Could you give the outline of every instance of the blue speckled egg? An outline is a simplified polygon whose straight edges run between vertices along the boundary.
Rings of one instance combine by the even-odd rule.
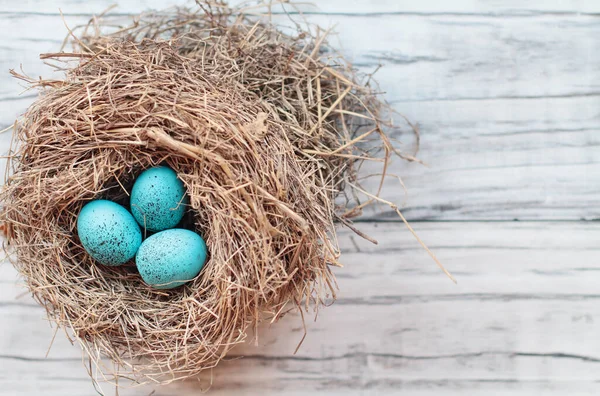
[[[132,213],[138,223],[149,231],[154,232],[160,231],[175,227],[182,220],[187,202],[185,194],[185,189],[182,181],[177,178],[177,174],[171,169],[167,167],[160,166],[148,169],[140,174],[134,184],[130,199],[130,204]]]
[[[94,200],[85,205],[80,212],[77,219],[77,232],[85,250],[96,260],[102,264],[112,266],[122,265],[134,257],[142,242],[142,234],[138,225],[132,216],[125,208],[118,204],[107,200]]]
[[[136,256],[136,264],[139,272],[145,282],[157,289],[171,289],[181,285],[197,276],[206,261],[207,251],[205,242],[197,233],[184,229],[171,229],[160,232],[149,237],[141,244]]]

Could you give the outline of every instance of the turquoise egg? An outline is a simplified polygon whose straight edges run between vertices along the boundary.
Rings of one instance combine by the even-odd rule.
[[[122,265],[134,257],[142,242],[142,234],[138,225],[132,216],[125,208],[118,204],[107,200],[94,200],[85,205],[80,212],[77,219],[77,232],[84,248],[93,258],[102,264],[112,266]]]
[[[170,229],[155,234],[147,238],[140,247],[136,256],[136,264],[139,272],[145,282],[157,289],[171,289],[181,285],[197,276],[206,261],[207,251],[205,242],[197,233],[184,229]]]
[[[173,170],[167,167],[160,166],[148,169],[140,174],[134,184],[130,199],[130,205],[132,213],[137,222],[143,227],[152,232],[156,232],[175,227],[181,220],[184,214],[187,202],[184,185]]]

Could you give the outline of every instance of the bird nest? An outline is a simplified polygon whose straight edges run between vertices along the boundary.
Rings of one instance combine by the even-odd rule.
[[[41,57],[68,63],[62,80],[32,79],[13,73],[41,91],[40,97],[15,124],[9,174],[2,195],[3,208],[0,219],[6,228],[14,264],[36,300],[47,309],[49,317],[76,339],[104,372],[103,355],[116,363],[120,374],[163,383],[193,375],[214,366],[262,320],[276,320],[293,308],[314,309],[335,298],[336,284],[330,266],[337,266],[340,253],[336,239],[336,223],[354,228],[349,220],[377,198],[378,191],[366,192],[355,175],[363,160],[381,161],[383,175],[394,149],[384,130],[390,125],[383,119],[387,108],[368,85],[361,83],[347,63],[327,46],[324,34],[315,35],[304,29],[285,34],[267,20],[219,5],[214,8],[172,11],[142,15],[130,26],[100,35],[96,19],[77,37],[71,32],[76,51],[46,54]],[[176,171],[188,191],[189,203],[183,226],[204,236],[210,256],[199,277],[173,290],[155,290],[143,282],[133,263],[118,267],[101,266],[86,253],[77,235],[76,218],[83,205],[93,199],[109,199],[127,206],[133,180],[143,170],[163,163]]]

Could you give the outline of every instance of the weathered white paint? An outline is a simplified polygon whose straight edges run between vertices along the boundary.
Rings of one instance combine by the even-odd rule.
[[[503,7],[501,13],[449,14],[440,7],[440,14],[415,13],[351,15],[321,14],[308,16],[310,23],[336,27],[338,35],[332,39],[365,72],[374,70],[379,62],[384,66],[376,75],[386,98],[394,104],[394,108],[420,124],[422,144],[419,156],[429,167],[397,161],[390,171],[403,177],[409,192],[406,198],[399,184],[391,178],[383,197],[406,205],[405,214],[411,220],[511,220],[546,219],[563,220],[594,219],[600,217],[600,200],[595,182],[600,176],[597,149],[600,142],[600,53],[599,49],[600,26],[595,15],[546,11],[523,17]],[[52,72],[38,58],[38,53],[56,50],[66,33],[60,16],[36,13],[8,12],[0,15],[3,20],[0,50],[0,69],[22,68],[31,76],[53,76]],[[4,72],[0,77],[0,127],[8,126],[34,98],[34,92],[21,93],[24,87]],[[411,151],[413,138],[407,127],[398,137],[404,150]],[[383,207],[367,212],[370,217],[389,218],[395,216]],[[65,17],[68,25],[73,27],[90,19],[79,15]],[[47,2],[31,2],[32,9],[48,7]],[[91,9],[104,7],[104,1],[90,4]],[[134,7],[133,2],[123,2],[126,7]],[[480,8],[487,8],[487,2],[480,2]],[[464,2],[464,10],[469,9],[469,2]],[[579,2],[578,10],[588,3]],[[387,2],[374,2],[379,7]]]
[[[595,16],[542,16],[528,19],[526,23],[519,17],[494,18],[486,16],[450,16],[431,18],[419,15],[391,15],[370,16],[326,15],[310,15],[307,21],[326,27],[334,27],[337,32],[330,41],[339,45],[346,56],[363,72],[372,72],[380,65],[384,66],[376,75],[387,100],[397,104],[398,110],[402,110],[405,103],[466,101],[472,100],[533,99],[564,97],[588,97],[600,94],[597,66],[600,56],[597,46],[597,38],[600,34],[600,27]],[[52,72],[37,58],[40,52],[57,50],[66,34],[63,19],[54,15],[36,15],[10,14],[5,16],[1,64],[3,68],[19,68],[22,63],[25,72],[33,76],[48,75]],[[0,101],[18,95],[18,86],[4,73]],[[84,23],[90,18],[81,16],[69,16],[64,19],[71,28]],[[22,31],[23,23],[32,24],[36,29]],[[278,17],[283,23],[286,17]]]
[[[400,175],[409,189],[407,195],[392,178],[383,197],[404,204],[404,213],[413,220],[461,220],[457,222],[415,222],[415,229],[459,280],[458,286],[447,280],[399,223],[366,222],[358,225],[381,242],[376,247],[344,231],[341,236],[346,268],[336,270],[340,287],[340,301],[320,313],[318,321],[308,323],[309,335],[296,357],[291,355],[303,333],[294,315],[261,330],[260,347],[244,346],[235,353],[246,358],[225,362],[213,371],[212,395],[374,395],[596,395],[599,387],[600,343],[598,336],[599,223],[578,221],[600,218],[599,162],[600,130],[600,1],[551,0],[457,1],[327,0],[315,6],[301,5],[311,23],[334,27],[339,34],[333,39],[363,72],[384,64],[376,78],[396,109],[421,125],[421,157],[430,167],[396,161],[390,172]],[[53,335],[42,310],[16,285],[19,280],[11,265],[0,264],[0,394],[94,395],[77,346],[71,346],[60,332],[47,359],[43,358]],[[114,2],[106,0],[0,1],[0,129],[8,125],[35,99],[5,73],[21,64],[29,75],[52,76],[37,54],[57,50],[66,32],[57,10],[61,8],[70,27],[82,23]],[[189,381],[162,388],[147,387],[121,390],[119,395],[195,395],[208,386],[208,375],[197,383]],[[133,15],[146,8],[162,8],[185,1],[123,0],[116,12]],[[384,206],[368,212],[366,219],[396,219]],[[410,151],[413,139],[406,128],[398,137]],[[0,151],[6,151],[10,134],[0,135]],[[526,222],[485,222],[485,220],[542,220]],[[106,395],[115,391],[104,383]]]
[[[600,320],[597,275],[600,271],[597,242],[600,224],[577,222],[438,223],[415,223],[416,229],[460,281],[456,286],[442,275],[404,227],[397,223],[363,223],[359,227],[380,242],[376,247],[343,230],[340,237],[345,256],[345,268],[336,270],[340,289],[339,301],[321,312],[316,322],[308,321],[308,337],[297,355],[292,354],[303,333],[297,316],[289,316],[270,327],[262,326],[258,348],[250,344],[233,353],[247,358],[226,362],[213,371],[213,393],[218,395],[289,394],[408,394],[412,395],[459,394],[479,395],[490,394],[592,394],[600,363],[600,339],[597,335]],[[43,310],[24,297],[15,301],[14,296],[22,290],[13,285],[15,274],[11,266],[1,266],[0,327],[3,336],[0,340],[1,394],[12,395],[18,387],[31,392],[47,388],[47,394],[78,395],[93,393],[77,348],[68,344],[62,334],[58,334],[47,361],[44,356],[54,332],[43,321]],[[190,382],[156,389],[156,395],[191,395],[207,385],[208,375],[197,384]],[[147,394],[138,390],[121,391],[120,395]],[[111,387],[105,384],[102,388],[111,395]]]
[[[486,1],[480,0],[460,0],[448,1],[432,0],[410,1],[386,0],[342,0],[302,1],[298,0],[296,7],[305,12],[339,14],[408,13],[431,15],[442,14],[457,14],[464,15],[483,14],[501,17],[505,15],[518,15],[523,17],[542,14],[594,14],[600,12],[600,4],[593,0],[529,0],[525,3],[518,0]],[[3,0],[1,3],[3,12],[38,13],[58,13],[59,8],[66,14],[82,14],[99,13],[116,3],[110,0],[89,0],[85,2],[78,0],[47,1],[41,0],[25,0],[17,2]],[[146,0],[132,1],[128,0],[119,2],[116,11],[123,13],[136,13],[144,9],[161,9],[173,4],[182,5],[194,5],[193,0]],[[243,3],[256,4],[258,1],[231,0],[229,4],[238,4]],[[293,7],[287,6],[288,11]],[[274,4],[279,0],[273,0]]]

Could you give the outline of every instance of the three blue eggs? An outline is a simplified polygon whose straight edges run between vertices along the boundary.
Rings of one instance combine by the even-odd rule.
[[[199,274],[207,258],[206,244],[200,235],[187,229],[175,228],[182,220],[188,201],[183,183],[172,169],[161,165],[144,171],[137,178],[132,189],[130,200],[131,213],[124,207],[114,202],[106,200],[95,200],[86,204],[79,213],[77,220],[77,233],[84,248],[92,258],[103,265],[116,266],[123,265],[134,257],[139,272],[145,283],[157,289],[169,289],[177,287],[194,278]],[[155,233],[142,241],[142,230]]]

